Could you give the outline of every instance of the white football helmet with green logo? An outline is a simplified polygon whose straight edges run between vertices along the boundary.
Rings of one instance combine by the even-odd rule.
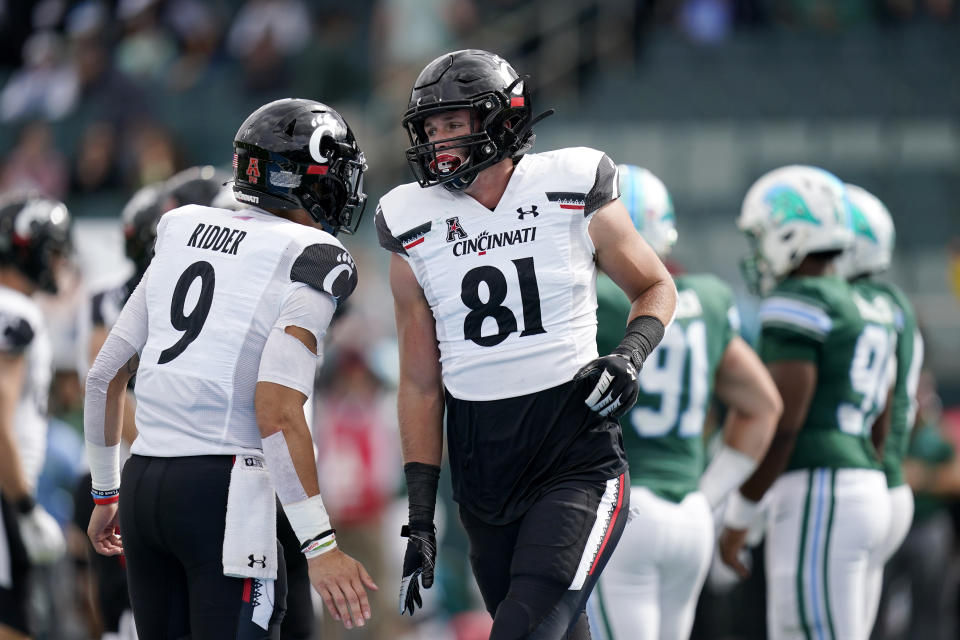
[[[883,203],[874,195],[862,188],[851,184],[845,184],[850,206],[851,220],[854,236],[853,244],[843,255],[837,265],[843,277],[850,278],[883,272],[890,267],[895,241],[895,232],[891,214]]]
[[[649,170],[635,165],[622,164],[618,166],[621,200],[629,212],[633,224],[647,242],[660,257],[667,255],[677,241],[676,218],[672,200],[663,182]]]
[[[738,228],[748,236],[753,252],[741,264],[747,284],[755,293],[766,294],[782,279],[799,266],[806,256],[817,253],[845,250],[851,244],[853,235],[849,221],[849,205],[843,184],[836,176],[822,169],[810,166],[790,165],[770,171],[757,180],[747,192],[737,223]]]

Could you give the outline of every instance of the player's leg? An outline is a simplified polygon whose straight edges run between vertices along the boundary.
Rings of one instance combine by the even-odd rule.
[[[828,516],[821,549],[811,546],[810,564],[822,565],[823,585],[813,593],[818,596],[817,607],[824,615],[819,628],[826,639],[867,638],[871,629],[866,623],[867,578],[870,558],[885,538],[889,527],[890,503],[885,480],[881,472],[857,469],[817,470],[825,480],[824,502],[830,505],[823,510]]]
[[[192,637],[213,640],[267,640],[275,626],[279,625],[285,603],[286,587],[282,548],[278,546],[278,580],[246,579],[224,576],[222,558],[226,510],[233,456],[196,456],[191,458],[171,458],[167,463],[169,468],[158,496],[156,512],[165,515],[160,526],[162,539],[167,548],[175,555],[186,571],[189,594],[189,618]],[[183,509],[183,498],[187,494],[190,498],[190,509]]]
[[[588,597],[622,535],[629,506],[629,476],[625,473],[604,483],[570,481],[550,488],[531,508],[522,519],[510,570],[511,581],[507,596],[497,608],[490,640],[511,640],[525,638],[530,640],[587,639],[590,633],[582,619]]]
[[[282,640],[308,640],[313,638],[316,624],[311,596],[312,588],[309,578],[306,558],[300,551],[300,544],[278,501],[277,508],[277,535],[283,549],[283,555],[287,578],[286,610],[282,621],[281,636]]]
[[[871,557],[867,581],[866,618],[868,630],[872,629],[875,623],[882,592],[884,568],[886,564],[902,544],[908,533],[913,520],[914,506],[913,492],[909,486],[905,484],[888,490],[891,514],[890,519],[890,525],[882,542],[875,553]]]
[[[480,520],[469,511],[460,506],[460,518],[469,539],[469,556],[471,567],[486,608],[491,616],[495,616],[499,604],[506,598],[510,585],[510,568],[520,524],[520,521],[506,525],[491,525]]]
[[[119,503],[119,521],[123,538],[130,602],[140,640],[165,640],[169,638],[182,638],[190,634],[186,575],[182,566],[173,555],[164,549],[159,537],[158,521],[163,516],[154,511],[165,468],[165,459],[132,456],[125,465],[122,474],[123,499]]]
[[[768,491],[769,498],[766,539],[764,549],[764,561],[766,576],[768,638],[772,640],[798,640],[809,638],[811,619],[805,585],[800,579],[800,567],[805,565],[805,558],[802,551],[808,549],[807,539],[812,520],[810,516],[814,473],[806,469],[782,474]]]
[[[20,536],[19,525],[13,508],[1,494],[0,497],[0,639],[9,640],[29,637],[28,605],[30,586],[30,562]]]
[[[706,498],[701,492],[694,492],[685,497],[681,505],[672,505],[671,519],[660,563],[660,588],[659,592],[660,626],[659,638],[666,640],[685,640],[690,636],[697,601],[708,571],[714,545],[714,531],[712,515]]]
[[[621,540],[604,570],[588,600],[588,610],[593,637],[602,640],[654,640],[659,637],[660,621],[660,575],[657,562],[665,537],[670,535],[665,523],[670,518],[664,511],[676,506],[657,497],[645,488],[633,487],[631,491],[630,521],[626,524]]]

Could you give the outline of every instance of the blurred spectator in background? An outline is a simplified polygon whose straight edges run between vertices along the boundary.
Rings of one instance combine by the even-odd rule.
[[[85,194],[121,188],[123,183],[119,165],[118,137],[116,128],[110,121],[96,121],[89,124],[82,134],[70,171],[70,191],[74,194]]]
[[[63,40],[58,34],[47,31],[33,33],[26,41],[23,47],[23,66],[14,73],[0,94],[0,120],[7,122],[35,117],[50,120],[60,119],[72,110],[77,99],[79,87],[75,69],[65,61]]]
[[[388,505],[400,486],[401,468],[398,456],[399,441],[394,394],[387,384],[392,382],[375,371],[370,355],[357,346],[343,346],[325,367],[327,375],[322,389],[318,391],[314,408],[314,436],[318,452],[317,466],[321,493],[332,520],[337,523],[338,544],[361,558],[372,575],[383,576],[388,570],[383,522]],[[392,630],[391,620],[395,620],[396,594],[389,588],[371,594],[371,606],[375,613],[367,623],[369,637],[379,640],[390,640],[396,637]],[[341,624],[325,615],[321,636],[326,640],[343,637]]]
[[[16,145],[4,159],[0,175],[0,189],[5,191],[18,189],[35,190],[53,198],[62,199],[66,193],[68,178],[66,161],[54,145],[52,133],[49,125],[42,121],[34,121],[25,125],[21,130]]]
[[[171,36],[159,23],[158,10],[160,0],[119,0],[116,11],[125,33],[116,47],[115,56],[117,68],[132,77],[148,81],[156,81],[162,79],[173,62],[177,53],[176,44]]]
[[[285,58],[300,53],[306,46],[311,36],[311,21],[307,6],[300,0],[247,0],[234,19],[227,38],[227,47],[230,54],[242,62],[246,89],[254,92],[278,89],[288,84],[289,76]]]
[[[171,177],[177,170],[183,166],[176,144],[171,134],[159,123],[145,121],[140,123],[134,133],[131,163],[132,174],[127,181],[136,187],[165,180]]]
[[[180,55],[174,62],[167,77],[167,85],[171,90],[180,91],[193,87],[205,74],[217,50],[221,37],[221,24],[219,18],[209,6],[199,0],[172,0],[168,5],[167,16],[170,26],[180,45]]]
[[[960,459],[956,455],[956,446],[942,430],[942,405],[936,390],[936,382],[930,372],[924,372],[921,377],[917,398],[919,403],[917,421],[908,455],[903,467],[908,482],[915,492],[915,512],[913,526],[901,549],[890,561],[891,584],[899,577],[908,585],[907,610],[901,609],[898,621],[894,607],[881,607],[874,637],[943,640],[957,637],[957,623],[956,606],[958,567],[954,551],[955,533],[949,510],[950,503],[960,498]],[[886,601],[897,601],[889,593]]]

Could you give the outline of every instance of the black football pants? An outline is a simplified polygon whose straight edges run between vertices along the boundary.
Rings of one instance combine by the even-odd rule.
[[[585,610],[586,601],[623,531],[629,509],[629,475],[625,473],[604,483],[577,481],[562,482],[546,490],[521,519],[506,525],[490,525],[480,520],[464,508],[460,508],[461,519],[470,540],[470,562],[487,609],[495,619],[489,640],[588,640],[590,636]]]

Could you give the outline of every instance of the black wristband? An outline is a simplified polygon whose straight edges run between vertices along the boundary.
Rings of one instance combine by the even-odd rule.
[[[658,318],[651,316],[637,316],[627,326],[625,335],[618,347],[612,352],[628,358],[635,368],[639,371],[645,360],[662,339],[665,331],[664,325]]]
[[[404,465],[404,471],[408,494],[408,513],[410,522],[433,522],[435,509],[440,470],[439,466],[415,462],[411,462]]]
[[[19,514],[28,514],[35,508],[36,504],[35,500],[31,496],[27,495],[13,503]]]

